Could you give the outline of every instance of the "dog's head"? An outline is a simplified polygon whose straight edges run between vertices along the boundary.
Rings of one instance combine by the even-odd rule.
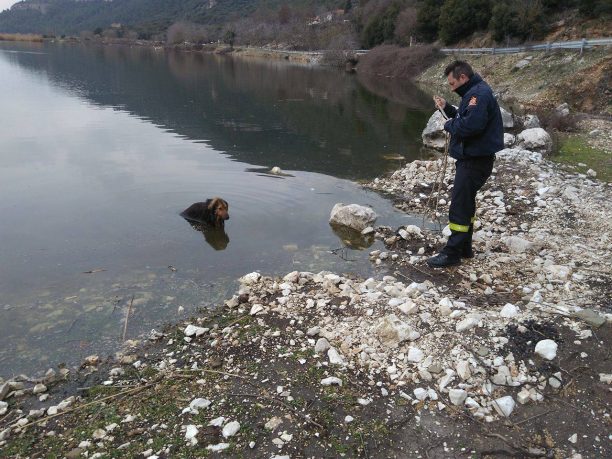
[[[219,197],[215,197],[209,202],[208,209],[213,213],[215,226],[219,227],[224,226],[224,221],[229,219],[229,206],[227,202]]]

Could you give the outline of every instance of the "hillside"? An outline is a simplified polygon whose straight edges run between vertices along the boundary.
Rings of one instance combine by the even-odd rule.
[[[14,33],[76,34],[82,31],[92,31],[98,28],[104,29],[115,23],[138,29],[147,29],[153,32],[163,32],[174,22],[187,20],[200,24],[214,24],[219,25],[233,21],[257,12],[263,12],[267,10],[277,10],[283,2],[277,0],[115,0],[25,0],[13,6],[10,11],[0,13],[0,31]],[[338,2],[322,0],[302,0],[292,2],[296,8],[311,8],[324,7]]]
[[[415,43],[432,43],[444,45],[484,46],[539,41],[605,36],[612,34],[609,20],[612,13],[612,3],[608,0],[542,0],[537,2],[476,0],[160,0],[23,0],[0,15],[0,33],[35,33],[51,35],[101,35],[120,38],[167,40],[172,43],[184,41],[199,43],[222,40],[243,45],[272,45],[289,49],[338,49],[371,48],[383,44],[406,46]],[[182,33],[176,34],[169,28],[178,23]]]

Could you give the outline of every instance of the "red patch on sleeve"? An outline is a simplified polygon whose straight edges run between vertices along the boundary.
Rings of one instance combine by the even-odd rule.
[[[477,100],[476,96],[472,96],[470,100],[468,105],[470,106],[474,106],[477,105]]]

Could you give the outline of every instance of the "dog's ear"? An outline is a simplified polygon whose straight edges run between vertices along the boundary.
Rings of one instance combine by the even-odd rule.
[[[217,202],[219,198],[216,198],[216,197],[212,199],[208,199],[206,202],[207,207],[209,210],[213,210],[216,208]]]

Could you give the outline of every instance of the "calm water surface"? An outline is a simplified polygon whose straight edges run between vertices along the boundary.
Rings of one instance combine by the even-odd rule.
[[[401,161],[385,159],[400,154],[409,161],[420,156],[420,134],[429,113],[430,98],[411,86],[363,81],[336,71],[277,62],[250,61],[210,55],[165,53],[149,49],[21,44],[0,44],[0,376],[41,371],[62,362],[73,364],[91,353],[108,354],[119,348],[128,305],[134,299],[126,337],[133,338],[168,321],[175,321],[201,308],[218,304],[236,289],[236,278],[255,269],[265,274],[280,274],[293,270],[332,270],[370,276],[374,271],[367,259],[368,250],[343,249],[343,241],[328,225],[329,211],[336,202],[371,205],[379,215],[378,224],[396,225],[417,220],[395,211],[387,199],[362,189],[355,181],[370,179],[401,166]],[[194,229],[177,214],[191,203],[219,195],[230,203],[230,216],[223,234],[204,234]],[[277,178],[265,172],[276,165],[289,175]]]

